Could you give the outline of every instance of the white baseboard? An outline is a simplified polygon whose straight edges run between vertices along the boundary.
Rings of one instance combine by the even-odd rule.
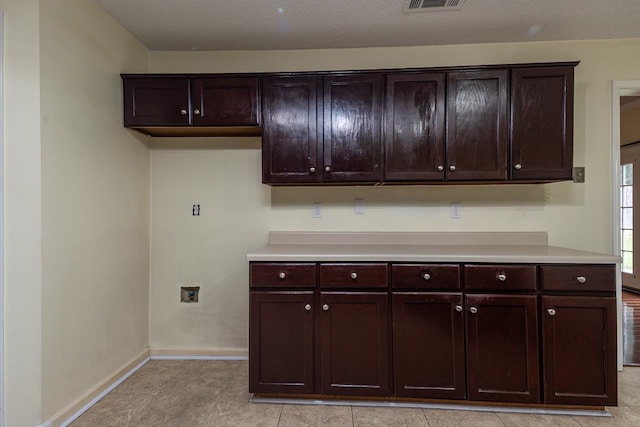
[[[156,360],[191,360],[195,359],[204,360],[248,360],[248,349],[244,348],[150,348],[150,358]]]

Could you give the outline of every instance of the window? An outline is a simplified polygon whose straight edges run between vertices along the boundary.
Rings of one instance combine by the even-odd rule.
[[[622,268],[623,273],[633,274],[633,184],[633,163],[622,164],[621,170],[620,205],[621,207],[620,212],[621,218],[620,222],[621,226],[621,254],[623,259]]]

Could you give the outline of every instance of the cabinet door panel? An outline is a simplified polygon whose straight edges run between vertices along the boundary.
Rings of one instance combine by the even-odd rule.
[[[450,181],[471,180],[506,180],[506,156],[508,136],[507,113],[508,70],[492,70],[485,71],[454,72],[448,74],[447,125],[447,152],[446,179]]]
[[[311,183],[319,181],[321,174],[317,158],[317,102],[318,80],[313,77],[281,77],[263,79],[263,170],[263,183]]]
[[[390,367],[388,317],[388,301],[386,293],[356,293],[322,292],[321,297],[322,310],[320,314],[321,344],[321,390],[323,394],[373,396],[388,396],[390,392]]]
[[[314,313],[317,309],[314,305],[314,295],[313,291],[287,292],[265,292],[251,291],[250,296],[250,392],[259,393],[314,393]],[[307,303],[311,306],[311,310],[306,310]]]
[[[445,175],[443,170],[437,169],[444,166],[445,82],[445,73],[426,73],[422,74],[387,75],[386,109],[384,130],[385,162],[385,181],[443,181]]]
[[[572,179],[573,154],[573,79],[574,67],[545,67],[543,68],[516,68],[512,72],[511,177],[516,180]]]
[[[193,102],[193,124],[201,126],[258,126],[257,101],[257,77],[240,77],[238,78],[200,78],[192,80]],[[199,113],[194,112],[197,108]]]
[[[602,405],[617,406],[616,339],[616,309],[614,297],[592,297],[542,296],[544,377],[545,403],[560,404]]]
[[[393,336],[395,396],[411,397],[463,399],[465,395],[464,316],[463,311],[457,311],[456,306],[463,308],[462,293],[441,294],[437,293],[393,293]]]
[[[329,182],[371,182],[380,181],[382,177],[380,136],[382,83],[382,75],[375,74],[357,76],[333,76],[324,78],[324,175],[323,180]]]
[[[539,375],[537,303],[535,295],[519,296],[474,294],[466,296],[467,320],[467,363],[469,399],[526,403],[536,403],[540,402]]]
[[[190,124],[190,112],[189,79],[185,78],[128,78],[123,81],[124,93],[124,126],[186,126]]]

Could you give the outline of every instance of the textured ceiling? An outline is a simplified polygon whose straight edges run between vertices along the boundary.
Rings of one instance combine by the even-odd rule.
[[[245,50],[335,48],[384,46],[402,46],[587,39],[632,38],[640,37],[640,0],[467,0],[461,10],[403,14],[405,0],[93,0],[151,50]]]

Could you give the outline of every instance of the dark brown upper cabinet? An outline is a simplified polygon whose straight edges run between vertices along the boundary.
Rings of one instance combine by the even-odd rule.
[[[379,182],[382,178],[380,125],[382,90],[382,78],[380,74],[322,76],[316,75],[267,77],[263,79],[263,182],[270,184],[356,183]]]
[[[447,181],[476,181],[480,180],[495,181],[506,180],[506,156],[508,140],[508,70],[503,69],[453,72],[447,75],[447,114],[446,163],[445,172]]]
[[[518,68],[512,69],[511,82],[512,101],[511,106],[511,158],[510,165],[512,180],[568,180],[572,178],[573,155],[573,106],[574,66]]]
[[[240,135],[259,135],[257,77],[193,77],[181,75],[173,76],[169,75],[157,76],[123,75],[124,101],[124,125],[154,136],[196,136],[221,134]]]
[[[445,126],[445,73],[403,73],[386,75],[386,89],[384,131],[385,160],[384,165],[384,180],[388,182],[443,181],[445,176],[444,168],[445,162],[444,134]]]

